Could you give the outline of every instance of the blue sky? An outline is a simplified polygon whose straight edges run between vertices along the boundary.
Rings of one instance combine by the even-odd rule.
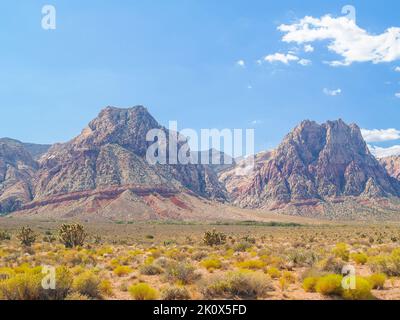
[[[144,104],[160,123],[167,125],[169,120],[177,120],[180,128],[255,128],[256,150],[262,150],[276,146],[288,131],[305,118],[320,122],[341,118],[369,130],[378,129],[383,131],[367,132],[372,144],[382,147],[392,147],[400,144],[400,98],[395,95],[400,92],[400,73],[394,70],[400,66],[400,41],[389,37],[391,49],[378,57],[370,57],[371,52],[361,52],[365,45],[349,40],[343,35],[316,40],[277,29],[282,25],[302,27],[301,20],[308,15],[322,23],[322,16],[329,14],[336,20],[342,16],[341,10],[344,5],[353,5],[356,10],[357,28],[352,28],[356,37],[364,32],[375,40],[389,28],[400,27],[400,3],[395,1],[312,1],[221,0],[85,1],[65,0],[31,1],[18,0],[0,2],[0,116],[1,120],[0,135],[37,143],[65,142],[74,136],[106,105],[125,107]],[[42,6],[46,4],[54,5],[57,11],[57,30],[41,29]],[[293,36],[291,41],[283,41],[284,35]],[[334,40],[338,42],[334,48],[327,48]],[[342,66],[332,66],[332,61],[339,61]],[[336,35],[336,25],[328,31]],[[282,56],[290,59],[282,62]]]

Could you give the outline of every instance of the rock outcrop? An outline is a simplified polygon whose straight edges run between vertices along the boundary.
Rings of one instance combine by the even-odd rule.
[[[283,209],[290,205],[295,207],[306,206],[312,211],[312,206],[317,206],[324,203],[334,203],[347,198],[370,199],[390,198],[399,196],[399,185],[386,171],[370,152],[361,135],[359,127],[354,124],[350,125],[345,124],[341,119],[337,121],[330,121],[321,125],[311,121],[304,121],[289,134],[279,146],[262,164],[258,163],[254,172],[247,179],[246,183],[241,185],[239,190],[228,187],[235,203],[243,207],[258,208]],[[220,175],[220,180],[225,181],[224,175]]]

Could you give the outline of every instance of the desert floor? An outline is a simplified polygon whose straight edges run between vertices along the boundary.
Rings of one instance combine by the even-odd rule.
[[[67,248],[59,240],[59,229],[62,223],[50,220],[25,220],[6,217],[0,219],[0,299],[185,299],[400,299],[400,225],[394,223],[370,225],[345,223],[293,224],[287,222],[267,223],[255,222],[227,223],[137,222],[114,222],[82,223],[88,235],[83,245],[75,248]],[[36,237],[35,242],[29,247],[21,245],[18,235],[22,226],[30,226]],[[356,273],[354,280],[355,287],[349,289],[343,286],[342,272],[345,265]],[[55,289],[44,290],[41,284],[50,266],[55,268]]]

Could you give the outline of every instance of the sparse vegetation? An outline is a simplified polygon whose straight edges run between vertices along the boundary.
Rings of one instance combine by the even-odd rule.
[[[208,231],[209,225],[191,224],[112,224],[99,226],[91,225],[90,234],[102,234],[101,240],[74,241],[75,236],[64,237],[72,241],[59,243],[53,236],[61,228],[56,223],[43,225],[39,223],[33,227],[1,226],[2,234],[6,235],[0,244],[0,299],[64,300],[127,299],[149,300],[154,299],[174,300],[197,299],[340,299],[356,300],[393,298],[398,296],[400,268],[400,242],[394,242],[400,235],[397,227],[365,226],[306,227],[219,224],[218,230]],[[44,265],[55,266],[57,289],[44,290],[40,284],[43,278],[42,269]],[[342,277],[343,266],[351,264],[357,272],[356,288],[347,290],[342,287]],[[66,236],[70,230],[87,231],[80,228],[62,227]],[[14,224],[14,220],[6,221]],[[77,236],[78,239],[88,238]]]
[[[71,248],[79,246],[83,246],[85,240],[87,236],[87,234],[85,231],[83,226],[79,224],[63,224],[59,230],[59,234],[60,242],[65,245],[66,248]]]

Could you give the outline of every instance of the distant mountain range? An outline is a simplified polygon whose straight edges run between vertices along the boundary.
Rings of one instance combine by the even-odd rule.
[[[256,209],[281,212],[286,214],[333,219],[351,219],[366,218],[397,219],[400,214],[400,157],[385,158],[378,161],[369,151],[358,126],[345,124],[342,120],[330,121],[321,125],[311,121],[304,121],[289,134],[276,150],[256,154],[254,171],[246,176],[237,175],[237,169],[243,166],[243,160],[233,160],[226,164],[217,165],[183,164],[150,165],[146,160],[145,155],[150,143],[146,141],[146,133],[152,129],[163,130],[168,137],[168,130],[160,125],[143,106],[126,109],[107,107],[80,134],[69,142],[50,146],[23,143],[9,138],[0,139],[0,213],[19,216],[64,218],[95,217],[138,219],[178,219],[227,218],[243,218],[238,208]],[[212,157],[223,158],[223,154],[215,150]],[[232,217],[226,208],[232,208]]]

